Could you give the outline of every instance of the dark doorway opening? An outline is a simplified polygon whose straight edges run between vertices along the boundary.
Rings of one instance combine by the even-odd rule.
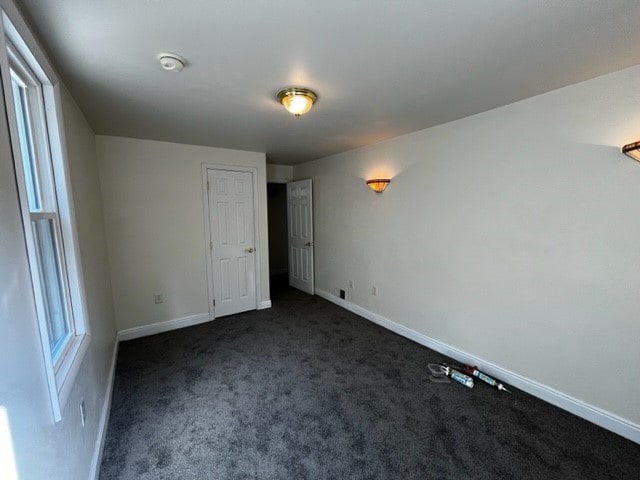
[[[287,218],[286,189],[286,184],[282,183],[267,183],[268,215],[269,266],[270,274],[270,295],[271,299],[288,286],[288,241]]]

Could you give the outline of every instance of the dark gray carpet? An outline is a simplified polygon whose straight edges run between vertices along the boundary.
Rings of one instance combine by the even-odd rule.
[[[428,382],[427,364],[444,359],[441,355],[394,334],[321,299],[287,289],[274,297],[274,308],[224,318],[198,326],[121,343],[111,413],[101,470],[101,480],[120,479],[296,479],[640,479],[640,446],[519,391],[510,397],[481,384],[470,390],[456,384],[436,384]]]

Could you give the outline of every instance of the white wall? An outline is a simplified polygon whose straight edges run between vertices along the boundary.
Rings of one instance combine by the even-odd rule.
[[[96,136],[108,243],[117,327],[122,330],[208,313],[208,301],[202,181],[202,163],[253,167],[257,168],[258,195],[259,242],[261,277],[260,301],[269,301],[269,285],[265,155],[261,153],[107,136]],[[155,292],[165,294],[164,304],[154,304]]]
[[[285,183],[293,180],[293,166],[287,165],[267,164],[266,168],[267,176],[267,181],[277,183]]]
[[[314,178],[316,286],[336,296],[339,287],[347,290],[347,300],[407,327],[640,425],[640,259],[640,164],[620,153],[620,146],[640,138],[640,67],[634,67],[468,118],[368,147],[294,167],[295,178]],[[366,188],[364,179],[387,175],[393,179],[387,191],[379,195]],[[355,280],[355,290],[346,289],[349,280]],[[378,297],[371,295],[372,286],[378,286]]]
[[[0,348],[2,360],[0,364],[0,443],[9,439],[13,445],[17,474],[20,480],[45,479],[89,479],[92,460],[100,433],[100,417],[104,404],[115,341],[115,330],[95,152],[94,135],[77,106],[64,88],[62,94],[64,122],[67,134],[71,180],[77,216],[77,225],[84,280],[88,303],[88,320],[92,335],[90,345],[63,413],[62,421],[54,424],[50,404],[28,266],[5,114],[0,115]],[[0,454],[0,477],[10,478],[7,470],[12,468],[3,450]],[[83,396],[87,407],[87,422],[85,428],[80,425],[79,402]],[[3,0],[1,5],[13,11],[13,4]],[[4,100],[0,99],[0,107],[4,113]],[[8,419],[8,425],[3,421],[4,411]]]

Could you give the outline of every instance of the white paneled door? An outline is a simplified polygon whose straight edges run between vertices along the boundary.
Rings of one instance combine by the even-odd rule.
[[[312,199],[312,179],[307,179],[288,183],[287,188],[288,243],[289,259],[289,284],[294,287],[310,294],[314,294],[314,261]]]
[[[211,260],[211,270],[213,279],[214,309],[216,317],[242,312],[256,308],[256,260],[255,249],[253,176],[251,172],[210,169],[207,172]]]

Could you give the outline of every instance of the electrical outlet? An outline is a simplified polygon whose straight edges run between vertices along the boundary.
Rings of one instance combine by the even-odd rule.
[[[378,288],[375,286],[373,286],[372,289],[372,294],[373,296],[377,296],[378,294]]]
[[[345,292],[345,290],[340,289],[339,293],[340,299],[345,299],[346,295]]]
[[[80,408],[81,422],[83,427],[85,426],[86,420],[86,412],[85,401],[83,397],[80,402]]]
[[[355,288],[354,283],[354,281],[353,280],[349,280],[348,285],[349,283],[349,288],[352,289],[354,289]]]
[[[154,302],[155,304],[159,304],[163,303],[164,299],[164,297],[162,293],[157,293],[155,294],[154,295]]]

